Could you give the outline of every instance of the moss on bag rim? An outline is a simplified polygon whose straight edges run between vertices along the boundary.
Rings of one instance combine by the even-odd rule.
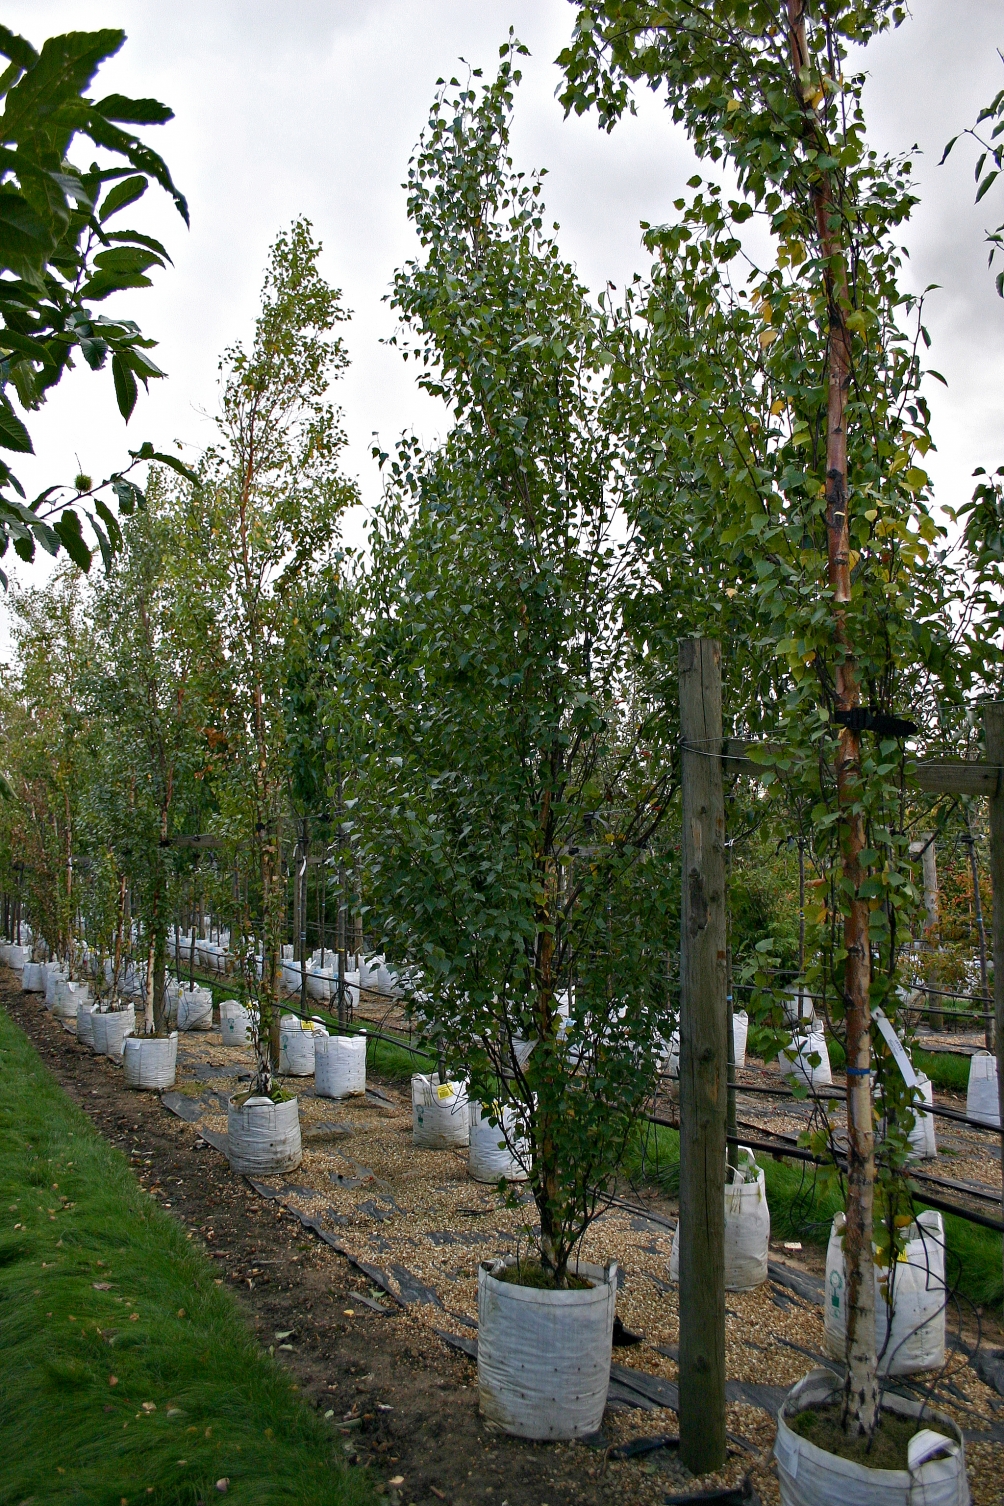
[[[588,1290],[594,1286],[593,1281],[568,1273],[566,1277],[566,1286],[560,1288],[556,1285],[553,1273],[545,1269],[539,1260],[525,1260],[506,1268],[497,1274],[496,1279],[509,1284],[545,1290]]]
[[[819,1407],[810,1407],[798,1413],[789,1423],[790,1428],[801,1437],[826,1452],[870,1469],[907,1471],[908,1466],[908,1445],[917,1432],[931,1427],[930,1421],[883,1410],[872,1438],[848,1435],[842,1427],[842,1406],[838,1403]],[[946,1437],[946,1446],[952,1441]]]

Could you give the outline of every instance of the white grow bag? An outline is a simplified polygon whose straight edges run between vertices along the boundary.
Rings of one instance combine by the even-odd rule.
[[[800,1079],[811,1091],[832,1085],[832,1075],[824,1031],[820,1029],[794,1036],[790,1046],[782,1051],[778,1059],[782,1075]],[[814,1066],[809,1059],[818,1054],[820,1063]]]
[[[780,998],[786,1024],[792,1029],[805,1029],[814,1021],[815,1017],[813,1001],[804,987],[800,990],[796,985],[787,988]]]
[[[874,1470],[828,1453],[800,1436],[787,1423],[806,1407],[838,1401],[843,1382],[829,1370],[815,1369],[792,1389],[779,1411],[775,1450],[782,1506],[882,1506],[969,1506],[970,1497],[967,1480],[963,1437],[954,1421],[914,1400],[888,1392],[883,1399],[884,1410],[923,1420],[926,1425],[908,1443],[908,1470]]]
[[[184,1032],[195,1030],[206,1031],[213,1029],[213,1007],[211,990],[197,985],[190,985],[184,987],[179,993],[177,1005],[177,1029]]]
[[[679,1080],[680,1062],[680,1035],[678,1030],[673,1032],[663,1058],[662,1071],[673,1080]]]
[[[437,1073],[430,1076],[415,1073],[412,1077],[413,1133],[413,1144],[419,1147],[435,1149],[466,1147],[469,1142],[469,1120],[466,1084],[455,1082],[440,1083]]]
[[[617,1287],[617,1267],[613,1262],[606,1270],[581,1263],[576,1272],[595,1283],[585,1290],[550,1291],[497,1281],[486,1264],[480,1264],[478,1275],[478,1381],[481,1414],[508,1433],[531,1439],[569,1439],[592,1435],[600,1428],[607,1399]]]
[[[31,946],[11,944],[7,961],[8,966],[15,972],[23,971],[24,967],[31,961]]]
[[[298,1016],[282,1016],[280,1023],[280,1049],[279,1070],[282,1075],[313,1076],[315,1067],[315,1042],[318,1037],[327,1035],[327,1029],[322,1025],[310,1020],[301,1021]]]
[[[71,982],[65,979],[57,979],[54,985],[52,1009],[53,1016],[63,1019],[76,1019],[78,1004],[92,1001],[89,985],[84,982]]]
[[[133,1089],[158,1091],[172,1087],[175,1083],[178,1039],[177,1032],[172,1032],[168,1038],[131,1036],[124,1041],[122,1054],[125,1083]]]
[[[61,965],[57,963],[51,962],[46,965],[45,986],[45,1003],[47,1007],[52,1008],[54,1001],[56,985],[58,981],[66,981],[67,974]]]
[[[131,1004],[127,1009],[105,1013],[97,1012],[92,1014],[92,1046],[98,1055],[107,1055],[111,1060],[121,1061],[124,1040],[135,1030],[135,1013],[134,1008]]]
[[[914,1124],[908,1136],[912,1159],[934,1159],[937,1155],[935,1122],[933,1114],[925,1112],[918,1104],[914,1106]],[[933,1087],[929,1078],[924,1073],[917,1073],[917,1085],[924,1103],[929,1105],[933,1104]]]
[[[98,1005],[88,1001],[78,1004],[76,1019],[76,1032],[78,1041],[82,1043],[93,1047],[93,1016],[98,1012]]]
[[[220,1006],[220,1028],[222,1045],[231,1046],[244,1046],[251,1043],[252,1015],[236,1001],[223,1001]]]
[[[469,1147],[468,1170],[472,1179],[484,1183],[497,1183],[501,1177],[508,1181],[523,1181],[527,1179],[530,1161],[529,1150],[525,1138],[519,1134],[519,1122],[517,1114],[510,1105],[501,1110],[501,1123],[490,1124],[479,1101],[471,1101],[469,1105]],[[495,1104],[495,1119],[499,1118],[499,1106]],[[515,1148],[515,1154],[508,1148],[511,1143]],[[508,1137],[508,1143],[503,1134],[503,1127]]]
[[[745,1067],[749,1025],[748,1014],[745,1010],[733,1013],[733,1035],[734,1063],[737,1068]],[[680,1060],[680,1034],[678,1030],[673,1032],[669,1043],[664,1052],[661,1070],[673,1080],[679,1080]]]
[[[754,1154],[750,1148],[739,1146],[740,1167],[737,1172],[730,1169],[734,1178],[724,1189],[725,1210],[724,1255],[725,1289],[731,1291],[751,1290],[765,1283],[768,1277],[768,1255],[770,1235],[770,1219],[763,1171],[756,1163]],[[670,1264],[670,1278],[674,1283],[679,1281],[679,1222],[673,1237]]]
[[[38,963],[26,963],[22,973],[22,989],[27,992],[44,992],[45,984],[44,964]]]
[[[737,1068],[745,1067],[749,1024],[748,1013],[744,1011],[733,1012],[733,1033],[734,1063]]]
[[[318,1035],[314,1043],[314,1062],[315,1090],[318,1096],[337,1099],[366,1093],[366,1035],[363,1033],[352,1037]]]
[[[903,1375],[942,1368],[945,1360],[945,1311],[947,1300],[945,1277],[945,1240],[942,1215],[934,1210],[919,1214],[897,1264],[892,1287],[893,1306],[891,1324],[889,1320],[889,1272],[875,1265],[876,1348],[883,1354],[878,1364],[880,1375]],[[843,1247],[844,1213],[838,1213],[834,1219],[827,1251],[824,1306],[824,1331],[826,1352],[839,1361],[845,1358],[846,1310],[846,1275]]]
[[[336,967],[327,963],[322,967],[319,961],[315,963],[312,959],[308,965],[307,976],[307,989],[308,997],[320,1002],[326,1002],[333,997],[334,980],[336,972]]]
[[[297,1099],[292,1099],[275,1105],[268,1097],[251,1097],[239,1108],[232,1099],[228,1108],[228,1158],[232,1169],[241,1175],[265,1175],[293,1170],[300,1164],[302,1157],[301,1139]]]
[[[992,1127],[1000,1128],[1000,1113],[998,1093],[997,1060],[995,1056],[984,1050],[972,1055],[967,1092],[967,1116]]]

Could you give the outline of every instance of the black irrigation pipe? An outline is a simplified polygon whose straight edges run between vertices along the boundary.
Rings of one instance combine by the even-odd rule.
[[[280,1004],[280,1008],[302,1020],[312,1020],[323,1015],[327,1015],[327,1022],[337,1025],[340,1031],[347,1035],[365,1035],[367,1039],[380,1040],[411,1054],[428,1060],[435,1056],[432,1050],[413,1047],[394,1037],[377,1030],[373,1030],[354,1025],[341,1025],[331,1011],[319,1010],[313,1015],[304,1013],[296,1008]]]
[[[727,1144],[745,1147],[754,1151],[770,1155],[777,1160],[793,1159],[820,1167],[835,1164],[799,1147],[758,1140],[752,1137],[727,1136]],[[922,1186],[918,1185],[919,1177],[911,1177],[910,1181],[918,1197],[936,1210],[946,1212],[963,1220],[1004,1235],[1004,1221],[962,1207],[949,1201],[928,1193]],[[647,1122],[677,1130],[679,1125],[670,1120],[655,1116],[646,1116]],[[837,1158],[836,1163],[839,1169],[846,1171],[846,1163]]]
[[[988,996],[984,994],[976,995],[965,994],[954,991],[941,990],[919,982],[913,981],[902,985],[917,991],[931,993],[944,997],[948,997],[980,1003],[990,1002]],[[815,999],[820,999],[824,996],[811,994],[805,989],[801,989],[803,996]],[[768,975],[776,975],[783,971],[780,969],[764,969]],[[745,989],[758,987],[758,985],[744,984],[739,984],[734,986]],[[798,992],[796,981],[784,985]],[[771,986],[770,991],[779,991]]]
[[[971,1019],[981,1018],[985,1020],[995,1018],[993,1011],[970,1009],[951,1009],[935,1005],[923,1006],[900,1001],[904,1012],[914,1014],[926,1015],[934,1014]],[[741,991],[780,994],[780,989],[752,984],[733,984],[733,992]],[[793,987],[791,993],[785,993],[782,997],[798,997],[815,1002],[823,1001],[825,996],[810,993],[806,990],[799,991]],[[946,993],[942,996],[966,1000],[970,996]],[[920,985],[909,985],[918,991],[942,993],[938,990],[922,989]],[[989,1001],[984,996],[974,997],[974,1003],[985,1004]]]
[[[958,1110],[932,1103],[916,1106],[919,1111],[958,1122],[978,1130],[988,1131],[996,1137],[1000,1136],[1000,1131],[997,1127],[971,1118]],[[776,1097],[796,1098],[791,1089],[738,1083],[727,1085],[730,1092],[759,1094]],[[822,1090],[798,1102],[822,1102],[827,1100],[846,1101],[845,1089],[835,1088],[831,1090]]]

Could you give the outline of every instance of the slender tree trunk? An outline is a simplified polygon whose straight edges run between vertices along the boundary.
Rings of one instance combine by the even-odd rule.
[[[858,803],[861,778],[860,736],[849,727],[841,727],[836,764],[845,962],[843,984],[846,1031],[847,1079],[848,1187],[844,1249],[848,1288],[844,1426],[849,1432],[871,1435],[878,1417],[874,1266],[872,1244],[875,1167],[870,1055],[870,994],[871,968],[867,899],[858,896],[864,877],[859,856],[866,847],[865,822]],[[836,651],[835,708],[838,713],[850,712],[860,703],[853,647],[847,636],[846,610],[851,598],[849,552],[846,408],[851,366],[850,335],[845,321],[849,303],[840,217],[828,173],[820,172],[812,192],[828,305],[828,385],[825,499],[828,546],[828,582],[832,595]],[[824,134],[799,77],[810,61],[806,41],[804,0],[786,0],[795,87],[814,141]]]
[[[112,995],[117,994],[122,957],[126,893],[126,877],[123,873],[120,877],[118,906],[112,984]]]
[[[986,932],[979,881],[979,874],[975,835],[973,831],[971,811],[967,803],[964,812],[966,824],[966,834],[964,839],[968,848],[974,899],[974,918],[977,929],[980,961],[981,991],[983,1002],[985,1041],[986,1048],[990,1051],[995,1050],[993,1020],[988,1013],[991,1004],[989,988]]]
[[[697,1475],[722,1468],[726,1455],[724,1243],[728,1047],[726,1029],[725,818],[722,779],[721,649],[714,639],[683,639],[679,645],[681,752],[682,887],[680,979],[680,1222],[679,1226],[680,1396],[680,1459]]]
[[[536,1108],[535,1196],[541,1225],[540,1245],[543,1264],[553,1272],[556,1286],[564,1287],[566,1283],[567,1253],[561,1246],[559,1221],[557,1217],[559,1181],[556,1147],[550,1113],[546,1103]],[[553,1046],[555,1017],[554,994],[554,946],[552,897],[553,875],[549,870],[547,856],[550,847],[551,813],[550,790],[545,790],[542,798],[540,825],[541,857],[541,891],[544,897],[536,916],[537,936],[535,966],[537,1033],[540,1042]]]

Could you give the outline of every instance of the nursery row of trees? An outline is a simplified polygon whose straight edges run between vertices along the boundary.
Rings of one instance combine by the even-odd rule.
[[[900,237],[916,200],[909,161],[870,149],[849,51],[900,18],[886,0],[826,5],[809,26],[801,2],[581,6],[565,67],[565,106],[616,124],[637,81],[661,92],[703,161],[669,224],[644,230],[651,271],[594,300],[548,228],[543,176],[514,166],[509,139],[522,47],[510,37],[495,78],[442,85],[409,171],[408,211],[422,249],[393,280],[398,346],[450,415],[446,438],[430,447],[409,434],[379,459],[385,483],[363,554],[343,547],[339,523],[359,496],[340,466],[344,437],[328,389],[346,364],[341,296],[321,278],[311,226],[301,220],[273,246],[252,343],[223,353],[218,440],[199,464],[197,482],[156,470],[104,579],[69,573],[15,598],[17,662],[0,707],[11,799],[0,808],[5,889],[25,892],[36,927],[63,952],[80,920],[106,949],[122,931],[126,893],[152,959],[154,1027],[162,1030],[166,937],[206,860],[172,839],[202,832],[218,837],[211,904],[232,919],[245,991],[262,1020],[258,1087],[271,1092],[290,853],[317,840],[330,854],[332,894],[352,901],[373,943],[420,973],[426,1026],[487,1104],[506,1082],[531,1141],[542,1260],[559,1282],[616,1169],[678,1013],[680,744],[676,647],[691,635],[722,641],[726,732],[764,742],[755,783],[734,790],[726,820],[768,856],[793,837],[809,856],[802,977],[842,1039],[849,1064],[849,1422],[870,1433],[876,1410],[872,1217],[892,1245],[901,1235],[902,1144],[873,1144],[871,1009],[897,1019],[903,944],[919,931],[922,905],[908,850],[921,814],[907,793],[906,717],[924,749],[962,754],[978,740],[970,707],[998,683],[1000,649],[997,561],[973,522],[956,545],[932,510],[923,298],[902,284]],[[772,949],[769,931],[733,935],[733,950]],[[248,960],[260,942],[262,980]]]

